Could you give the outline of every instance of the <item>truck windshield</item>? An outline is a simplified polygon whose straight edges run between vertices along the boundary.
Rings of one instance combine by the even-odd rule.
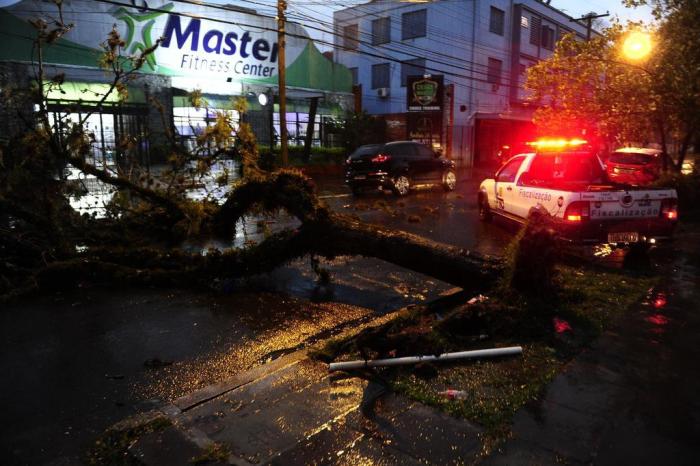
[[[588,152],[556,152],[554,153],[537,153],[528,171],[528,183],[540,185],[554,185],[575,183],[580,184],[594,184],[604,182],[604,171],[596,155]]]

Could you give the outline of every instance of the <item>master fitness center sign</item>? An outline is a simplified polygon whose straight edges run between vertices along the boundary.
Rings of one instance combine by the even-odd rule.
[[[155,44],[158,38],[162,38],[161,44],[149,58],[142,71],[174,76],[185,76],[203,78],[232,77],[237,80],[266,80],[278,74],[278,62],[277,25],[275,19],[246,12],[225,10],[203,6],[163,1],[123,0],[124,5],[115,5],[89,0],[64,1],[64,23],[74,23],[74,28],[64,38],[82,48],[97,49],[115,24],[126,43],[125,54],[135,54]],[[47,17],[57,16],[54,4],[37,0],[26,0],[4,10],[26,21],[42,16],[39,12],[45,12]],[[289,24],[286,49],[287,63],[293,63],[309,43],[306,32],[297,25]],[[9,15],[2,15],[3,23]]]

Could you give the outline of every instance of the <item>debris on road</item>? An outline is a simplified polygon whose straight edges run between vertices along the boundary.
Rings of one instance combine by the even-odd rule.
[[[522,354],[522,346],[487,349],[468,351],[445,353],[438,355],[427,355],[395,358],[371,360],[360,360],[330,363],[329,368],[330,372],[341,370],[350,370],[373,367],[383,367],[416,364],[423,362],[446,361],[460,359],[486,357],[494,357],[510,355]]]
[[[467,398],[467,392],[463,390],[459,390],[449,389],[444,391],[438,392],[439,395],[449,399],[452,400],[463,400]]]

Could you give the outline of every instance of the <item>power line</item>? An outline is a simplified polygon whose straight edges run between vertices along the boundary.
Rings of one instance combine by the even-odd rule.
[[[177,12],[165,10],[161,8],[149,7],[144,7],[141,8],[147,11],[159,12],[193,19],[204,20],[237,26],[244,26],[265,31],[278,32],[278,28],[274,28],[231,21],[183,12]],[[425,66],[425,70],[468,80],[470,79],[478,81],[487,82],[486,80],[476,79],[439,68]],[[397,59],[392,57],[383,56],[375,53],[364,51],[357,51],[344,47],[339,47],[341,48],[365,55],[397,63],[404,63],[404,60]],[[95,0],[99,2],[120,6],[131,7],[132,5],[114,0]],[[286,36],[300,38],[306,40],[313,40],[306,35],[287,33]],[[454,84],[468,89],[474,89],[473,87],[460,83],[455,82]],[[315,41],[331,46],[337,47],[336,45],[322,40]],[[506,84],[504,85],[513,87],[513,85]],[[183,0],[174,0],[177,1],[185,1]],[[270,18],[265,16],[260,16]]]

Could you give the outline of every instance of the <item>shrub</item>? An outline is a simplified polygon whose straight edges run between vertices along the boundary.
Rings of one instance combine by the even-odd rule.
[[[698,203],[700,200],[700,174],[696,173],[691,174],[669,173],[664,173],[654,184],[655,187],[673,188],[677,191],[679,204],[678,206],[681,217],[684,213],[691,212],[698,213],[700,210]]]
[[[288,157],[289,165],[294,166],[317,165],[342,165],[347,157],[347,150],[341,147],[312,147],[309,159],[308,161],[304,160],[304,150],[303,146],[288,146]],[[281,154],[279,146],[272,149],[267,146],[259,146],[260,160],[260,167],[270,171],[276,167],[281,166]]]

